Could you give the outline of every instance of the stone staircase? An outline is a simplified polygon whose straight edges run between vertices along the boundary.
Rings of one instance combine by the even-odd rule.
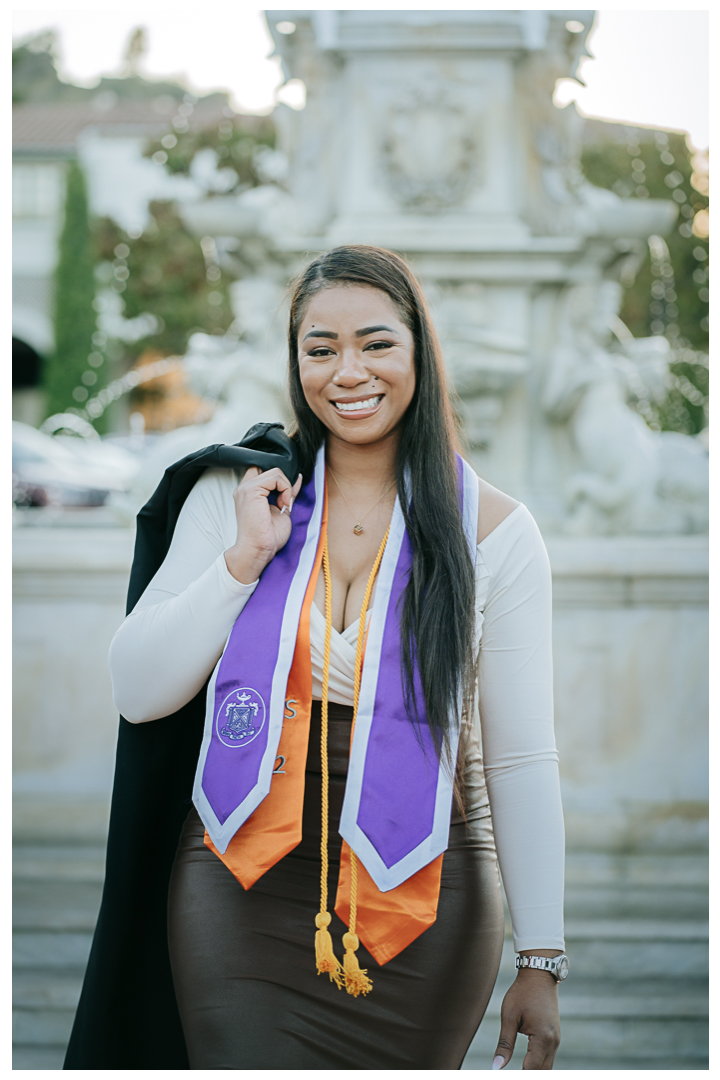
[[[13,883],[13,1070],[61,1069],[80,991],[100,902],[104,870],[105,845],[27,844],[15,845]]]
[[[707,925],[707,861],[703,853],[639,855],[569,854],[567,869],[567,946],[573,974],[560,989],[562,1044],[556,1059],[556,1069],[606,1070],[672,1070],[708,1068]],[[16,846],[14,874],[14,1069],[61,1069],[100,901],[104,864],[104,846],[22,843]],[[501,999],[513,977],[512,943],[507,939],[499,979],[486,1016],[468,1052],[463,1069],[488,1069],[497,1043]],[[527,1041],[520,1035],[509,1069],[520,1069]]]
[[[708,984],[707,858],[701,853],[612,855],[570,852],[566,863],[566,945],[572,973],[560,990],[562,1041],[555,1062],[555,1069],[602,1070],[708,1070]],[[502,998],[514,977],[512,940],[507,936],[499,978],[486,1015],[464,1061],[463,1069],[489,1069],[497,1042]],[[528,1040],[520,1036],[508,1069],[520,1069]]]

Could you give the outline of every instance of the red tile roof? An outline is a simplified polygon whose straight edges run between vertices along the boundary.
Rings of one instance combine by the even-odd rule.
[[[177,107],[165,108],[169,103],[167,97],[154,100],[121,100],[110,108],[102,109],[92,103],[29,103],[13,105],[13,152],[69,154],[74,151],[79,135],[88,128],[137,130],[147,135],[160,134],[167,129]],[[208,126],[223,119],[222,105],[215,102],[204,105],[200,101],[188,121],[191,128]]]

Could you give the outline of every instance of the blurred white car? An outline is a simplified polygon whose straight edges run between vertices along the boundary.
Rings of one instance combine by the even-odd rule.
[[[140,467],[139,458],[121,447],[105,443],[100,438],[88,439],[77,436],[49,436],[24,423],[13,421],[12,426],[12,454],[13,502],[19,506],[103,506],[111,493],[127,491]]]

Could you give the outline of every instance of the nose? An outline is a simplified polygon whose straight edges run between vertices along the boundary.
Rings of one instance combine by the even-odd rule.
[[[355,347],[349,346],[339,350],[336,368],[333,378],[333,383],[339,386],[354,387],[361,383],[369,380],[369,371],[363,360],[363,354]]]

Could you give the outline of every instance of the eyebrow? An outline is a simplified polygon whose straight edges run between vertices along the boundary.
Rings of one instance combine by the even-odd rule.
[[[356,337],[366,336],[374,332],[385,331],[395,334],[399,333],[392,328],[384,325],[376,325],[357,330],[356,333]]]
[[[354,335],[359,338],[376,332],[383,331],[389,332],[395,334],[399,333],[395,329],[384,325],[376,325],[357,330]],[[334,332],[322,330],[310,330],[303,339],[303,342],[309,338],[325,338],[334,340],[338,340],[338,334]]]
[[[307,333],[303,339],[303,342],[309,338],[326,338],[336,340],[338,339],[338,334],[330,331],[318,330],[312,330]]]

